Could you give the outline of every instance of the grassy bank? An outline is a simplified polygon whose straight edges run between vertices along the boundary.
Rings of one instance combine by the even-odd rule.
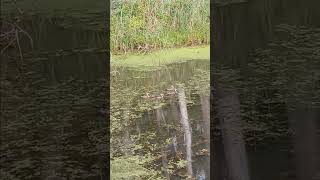
[[[209,22],[209,0],[125,0],[112,0],[111,5],[111,50],[113,54],[125,54],[128,52],[142,53],[157,49],[177,47],[196,46],[209,44],[210,29]]]
[[[155,68],[160,67],[167,64],[184,61],[191,60],[199,59],[204,60],[202,59],[209,60],[210,58],[210,50],[209,46],[203,46],[199,47],[176,48],[170,49],[164,49],[157,51],[155,51],[146,55],[135,55],[137,54],[120,55],[112,56],[111,64],[117,66],[131,67],[144,68],[148,68],[152,67],[152,69]]]

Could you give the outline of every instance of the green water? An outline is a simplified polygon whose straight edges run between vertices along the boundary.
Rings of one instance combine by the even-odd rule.
[[[144,71],[118,67],[112,69],[114,73],[112,77],[111,86],[111,131],[112,135],[111,140],[111,172],[114,179],[127,171],[132,172],[126,175],[133,177],[137,173],[137,179],[146,178],[158,173],[155,177],[169,177],[172,179],[184,179],[189,175],[193,177],[198,177],[202,176],[206,179],[210,179],[209,166],[210,168],[210,157],[208,152],[210,151],[210,144],[209,140],[210,136],[209,95],[209,60],[195,60],[179,63],[175,63],[154,71]],[[130,156],[137,156],[141,158],[141,161],[151,155],[151,161],[142,165],[146,168],[144,171],[154,171],[153,174],[142,173],[138,178],[138,172],[134,169],[127,169],[122,171],[117,168],[120,164],[119,158]],[[184,99],[187,105],[185,113],[182,113],[181,97],[178,97],[182,90],[185,94]],[[189,116],[186,121],[183,120],[182,114]],[[178,84],[183,84],[182,89],[175,91],[180,85]],[[129,163],[129,159],[124,159],[122,163]],[[137,165],[140,161],[136,161]]]

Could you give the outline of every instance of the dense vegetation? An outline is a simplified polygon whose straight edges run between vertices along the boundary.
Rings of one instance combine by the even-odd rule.
[[[111,5],[111,49],[113,53],[117,54],[135,51],[136,52],[147,52],[152,49],[185,46],[200,45],[209,43],[210,28],[209,23],[209,1],[199,0],[201,1],[189,0],[131,0],[127,1],[121,0],[112,0]]]

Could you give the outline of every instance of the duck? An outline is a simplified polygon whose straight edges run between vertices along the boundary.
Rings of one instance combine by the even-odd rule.
[[[209,155],[209,153],[208,149],[202,149],[198,152],[196,152],[196,155],[200,156],[204,156]]]
[[[158,96],[152,95],[151,94],[147,92],[144,96],[141,97],[145,99],[156,100],[160,100],[164,99],[164,94],[162,93],[159,95]]]
[[[172,92],[168,92],[165,94],[170,95],[174,95],[178,92],[174,91]]]
[[[177,91],[177,89],[172,85],[171,84],[170,88],[166,89],[168,91]]]
[[[151,98],[153,96],[149,95],[151,94],[147,92],[146,94],[142,96],[142,98],[147,99]]]
[[[157,100],[161,100],[164,99],[164,94],[162,92],[160,95],[155,97]]]
[[[170,88],[166,89],[167,92],[165,93],[168,95],[173,95],[177,93],[177,89],[172,85],[171,84]]]

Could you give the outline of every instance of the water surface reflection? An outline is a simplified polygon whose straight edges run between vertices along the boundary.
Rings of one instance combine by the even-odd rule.
[[[114,158],[120,157],[126,155],[139,156],[143,159],[146,154],[151,154],[154,159],[151,165],[154,169],[161,170],[162,176],[168,179],[184,179],[193,177],[199,179],[210,179],[209,166],[210,168],[209,157],[210,146],[209,137],[210,130],[209,127],[210,122],[209,109],[209,61],[205,60],[194,60],[170,65],[162,69],[150,72],[130,70],[129,69],[113,68],[114,72],[117,71],[112,79],[111,86],[112,84],[111,97],[112,101],[111,106],[113,108],[111,112],[112,122],[112,140],[111,152]],[[120,125],[116,124],[121,121]],[[140,148],[135,149],[138,145]]]

